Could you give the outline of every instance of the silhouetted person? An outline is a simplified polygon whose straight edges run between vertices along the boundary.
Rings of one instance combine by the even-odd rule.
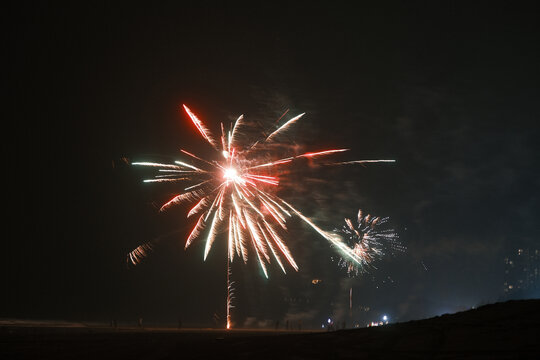
[[[279,328],[279,320],[276,320],[275,325],[275,330],[278,330]]]
[[[143,319],[140,317],[138,320],[138,325],[141,329],[143,326]]]
[[[180,318],[178,321],[178,329],[181,329],[182,327],[182,322]]]
[[[289,330],[289,322],[290,321],[286,320],[286,330]]]

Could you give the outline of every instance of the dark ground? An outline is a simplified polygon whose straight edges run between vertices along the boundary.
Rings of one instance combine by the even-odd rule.
[[[104,328],[79,326],[36,326],[4,325],[0,326],[0,358],[5,359],[197,359],[215,358],[260,359],[286,358],[291,359],[439,359],[529,359],[540,358],[540,300],[520,300],[483,306],[477,309],[429,319],[370,328],[324,332],[287,333],[278,331],[238,330],[233,331],[197,329],[146,329],[124,328],[116,330]]]

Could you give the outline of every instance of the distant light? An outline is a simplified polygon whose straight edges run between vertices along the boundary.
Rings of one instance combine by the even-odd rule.
[[[388,318],[385,314],[383,317],[383,321],[387,321],[388,319]]]
[[[331,322],[331,319],[330,318],[327,320],[328,324],[332,323]]]

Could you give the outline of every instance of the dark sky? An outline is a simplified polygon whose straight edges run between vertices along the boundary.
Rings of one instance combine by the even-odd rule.
[[[45,3],[8,6],[6,36],[8,92],[4,122],[4,157],[7,161],[4,210],[7,214],[3,244],[1,317],[94,320],[146,318],[152,320],[211,326],[214,313],[224,317],[226,246],[218,243],[203,263],[201,242],[184,252],[183,244],[188,227],[181,210],[159,215],[156,207],[171,194],[170,188],[140,183],[144,173],[122,163],[123,156],[133,161],[178,158],[180,146],[207,155],[210,150],[178,108],[188,103],[215,132],[220,123],[243,114],[256,120],[275,120],[284,109],[307,113],[290,138],[307,149],[341,147],[353,149],[344,159],[392,158],[397,163],[309,172],[283,194],[327,230],[340,227],[344,217],[353,217],[359,207],[376,215],[387,216],[408,249],[402,256],[380,262],[370,274],[351,279],[330,260],[336,254],[324,240],[298,222],[292,224],[289,243],[301,269],[285,276],[273,265],[268,281],[261,276],[254,261],[233,267],[237,290],[235,318],[240,325],[299,318],[315,326],[329,316],[347,320],[349,290],[352,286],[358,321],[376,320],[383,312],[398,320],[426,317],[501,299],[503,258],[520,247],[539,248],[539,72],[538,11],[525,3],[405,2],[354,7],[326,2],[215,6],[207,2],[153,4],[146,7],[112,6],[106,2],[62,6]],[[143,265],[131,270],[125,268],[125,255],[140,244],[161,236],[163,245]],[[322,278],[322,285],[312,286],[311,278]]]

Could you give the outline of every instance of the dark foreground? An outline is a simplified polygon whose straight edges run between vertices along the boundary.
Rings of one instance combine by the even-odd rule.
[[[121,329],[114,330],[91,327],[55,327],[4,325],[0,327],[0,358],[5,359],[203,359],[211,358],[262,359],[491,359],[540,359],[540,300],[522,300],[483,306],[475,310],[423,320],[371,328],[338,331],[326,333],[287,333],[283,332],[238,330],[233,331],[209,330]]]

